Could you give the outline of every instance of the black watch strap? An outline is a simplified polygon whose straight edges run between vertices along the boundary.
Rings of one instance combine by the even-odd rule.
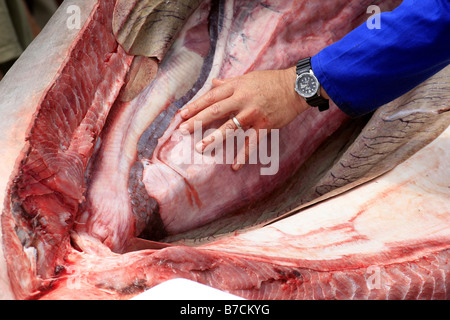
[[[329,100],[326,99],[318,95],[316,95],[314,96],[306,99],[307,103],[312,106],[318,107],[319,111],[325,111],[329,109]]]
[[[312,97],[306,99],[306,102],[310,105],[314,107],[318,107],[319,111],[325,111],[329,109],[329,100],[328,100],[317,94]],[[297,75],[304,73],[310,72],[311,68],[312,70],[311,63],[311,57],[309,57],[298,61],[296,68]]]
[[[311,68],[311,58],[309,57],[298,61],[296,68],[297,75],[301,75],[300,74],[309,72]]]

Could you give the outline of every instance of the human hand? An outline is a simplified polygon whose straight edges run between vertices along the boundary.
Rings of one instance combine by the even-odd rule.
[[[278,129],[288,124],[309,107],[305,100],[298,95],[294,89],[296,74],[295,67],[283,70],[257,71],[238,77],[224,80],[214,79],[212,89],[204,95],[184,108],[180,116],[185,120],[178,129],[192,133],[194,129],[194,122],[199,121],[205,126],[219,119],[230,118],[219,128],[196,145],[197,151],[202,152],[209,146],[216,145],[223,142],[227,134],[227,130],[236,130],[239,126],[232,120],[233,115],[244,130],[253,128],[257,135],[260,129],[266,129],[268,133],[273,129]],[[249,147],[248,142],[241,152],[245,152],[245,162],[247,162],[250,154],[256,148],[255,144]],[[244,165],[235,161],[232,168],[238,171]],[[256,141],[260,140],[258,136]]]

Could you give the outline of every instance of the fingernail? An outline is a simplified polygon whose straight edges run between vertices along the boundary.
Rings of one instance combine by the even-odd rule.
[[[179,126],[179,131],[182,133],[180,134],[186,135],[190,134],[189,129],[189,128],[188,124],[184,123]]]
[[[186,117],[189,115],[189,110],[187,109],[185,109],[180,112],[181,117],[185,118]]]
[[[243,164],[238,164],[236,163],[232,165],[232,169],[236,171],[239,171],[243,166]]]
[[[195,147],[196,151],[199,153],[203,153],[204,150],[206,146],[205,145],[204,141],[203,140],[199,142],[198,142]]]

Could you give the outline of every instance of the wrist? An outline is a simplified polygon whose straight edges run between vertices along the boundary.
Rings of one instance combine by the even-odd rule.
[[[297,77],[295,84],[295,91],[311,106],[317,108],[321,112],[325,111],[329,109],[329,99],[327,94],[320,84],[320,80],[316,76],[312,68],[311,57],[307,57],[298,61],[296,65],[296,69]]]
[[[302,113],[306,110],[311,107],[295,90],[295,84],[297,77],[296,66],[291,67],[285,70],[287,75],[286,88],[288,88],[289,92],[289,94],[293,96],[293,101],[295,108],[296,111],[298,115]]]

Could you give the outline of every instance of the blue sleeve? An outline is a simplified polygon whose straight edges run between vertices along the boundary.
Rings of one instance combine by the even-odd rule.
[[[404,0],[402,4],[393,11],[381,13],[379,17],[380,28],[369,29],[368,24],[363,24],[348,34],[341,40],[325,48],[312,58],[312,67],[321,84],[334,103],[351,117],[356,117],[366,114],[406,93],[445,67],[450,63],[450,0]]]

